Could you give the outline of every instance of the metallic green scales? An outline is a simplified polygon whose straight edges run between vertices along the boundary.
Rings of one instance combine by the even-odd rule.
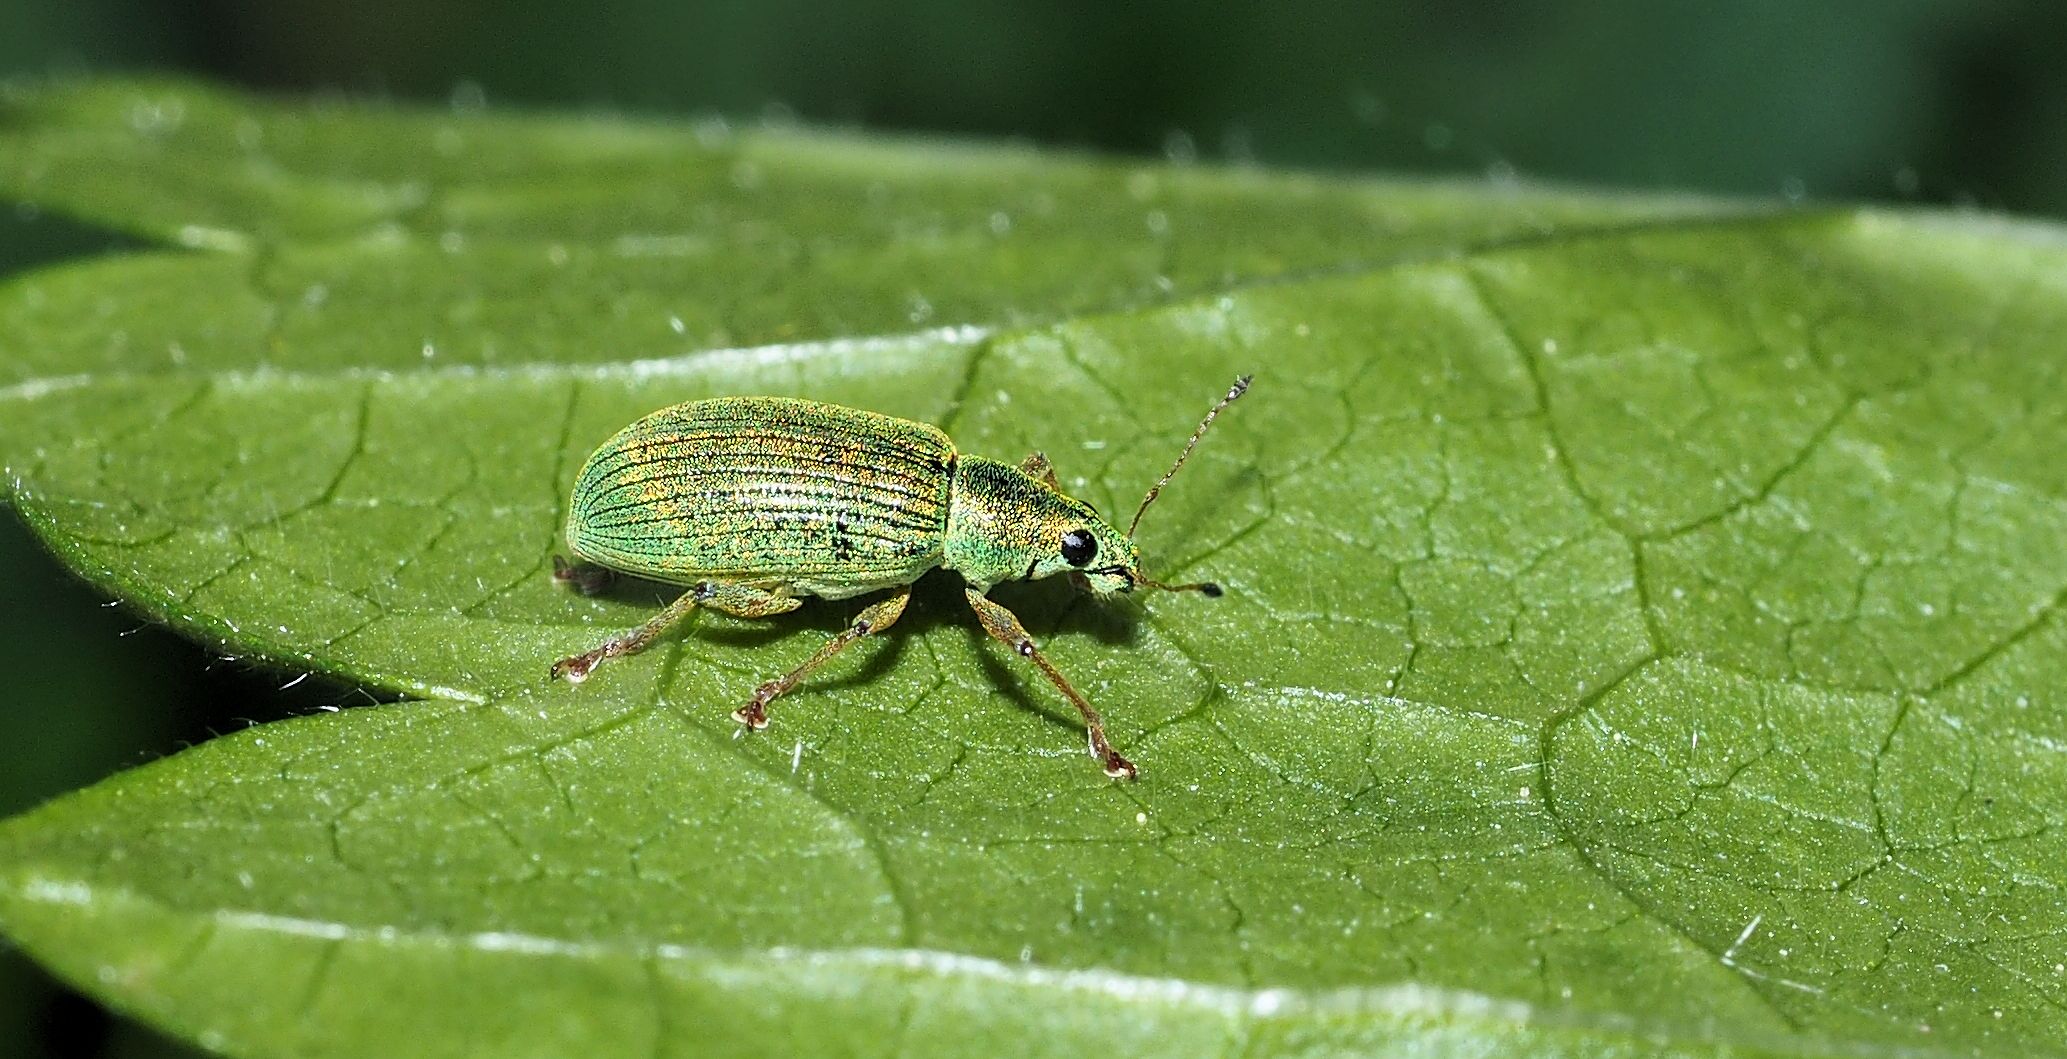
[[[835,405],[770,396],[707,399],[673,406],[639,420],[600,447],[585,467],[571,495],[568,544],[583,560],[680,585],[712,579],[767,585],[784,584],[803,593],[836,599],[910,582],[940,563],[956,455],[951,439],[931,425]]]

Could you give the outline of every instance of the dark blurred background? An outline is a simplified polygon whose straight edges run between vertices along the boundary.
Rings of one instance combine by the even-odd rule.
[[[2060,216],[2067,206],[2067,5],[2051,0],[1597,0],[1588,3],[1161,0],[1121,5],[1073,0],[773,0],[728,4],[649,0],[609,4],[496,0],[0,0],[0,77],[143,70],[181,73],[269,91],[453,103],[727,116],[1016,139],[1171,159],[1694,190],[1753,196],[1944,204]],[[221,661],[102,602],[44,556],[10,513],[0,512],[0,649],[11,663],[0,707],[0,814],[9,814],[216,732],[356,698],[352,689],[324,685]],[[188,1053],[58,987],[16,955],[0,951],[0,1056],[156,1056]],[[10,272],[97,248],[102,237],[58,219],[28,217],[0,203],[0,282]]]

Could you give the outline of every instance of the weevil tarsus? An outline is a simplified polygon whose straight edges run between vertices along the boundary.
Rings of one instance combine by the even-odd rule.
[[[767,727],[766,708],[772,700],[790,690],[808,674],[862,638],[890,629],[901,616],[910,598],[911,585],[900,587],[889,597],[865,608],[848,628],[833,637],[807,660],[783,676],[766,682],[757,688],[746,704],[733,712],[733,719],[753,730]]]

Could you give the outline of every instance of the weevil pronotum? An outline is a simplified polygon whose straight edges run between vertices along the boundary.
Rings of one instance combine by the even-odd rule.
[[[856,640],[889,629],[905,610],[914,580],[941,565],[965,578],[967,599],[987,633],[1034,663],[1083,716],[1092,753],[1110,776],[1132,778],[1137,768],[1109,745],[1099,714],[1038,648],[1014,614],[986,595],[997,583],[1066,574],[1078,588],[1106,596],[1140,587],[1220,596],[1217,583],[1163,584],[1144,576],[1133,536],[1143,514],[1191,454],[1218,414],[1246,391],[1251,377],[1243,375],[1206,414],[1170,469],[1148,491],[1124,534],[1061,488],[1047,456],[1035,451],[1016,466],[959,452],[943,431],[926,424],[825,403],[774,397],[715,398],[674,405],[641,418],[601,446],[582,467],[571,497],[565,537],[581,566],[554,556],[554,578],[593,593],[617,570],[690,588],[640,627],[552,665],[552,676],[579,683],[604,659],[641,651],[699,606],[750,619],[778,614],[800,607],[802,594],[839,599],[888,588],[893,594],[862,609],[852,624],[789,673],[760,685],[732,718],[754,730],[766,727],[768,704]]]

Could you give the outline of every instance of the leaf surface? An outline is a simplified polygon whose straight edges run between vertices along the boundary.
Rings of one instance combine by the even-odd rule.
[[[116,84],[29,91],[0,112],[0,189],[145,241],[13,277],[0,290],[0,447],[14,504],[65,561],[132,603],[239,654],[342,675],[407,697],[223,737],[0,824],[0,927],[41,960],[117,1005],[233,1055],[465,1054],[1091,1051],[1270,1054],[1408,1048],[1523,1054],[2058,1053],[2063,1031],[2062,646],[2061,316],[2067,313],[2067,247],[2053,230],[1850,210],[1772,213],[1701,204],[1115,164],[1027,152],[606,121],[272,105],[180,86]],[[742,738],[726,712],[849,620],[858,600],[752,624],[715,616],[573,689],[544,681],[546,664],[644,618],[666,595],[650,585],[580,600],[546,577],[574,471],[596,443],[655,406],[726,392],[806,396],[941,423],[967,452],[1050,452],[1069,491],[1125,512],[1229,377],[1259,378],[1141,527],[1154,573],[1222,581],[1229,595],[1095,603],[1048,582],[998,590],[1105,714],[1140,783],[1106,782],[1064,703],[976,628],[950,575],[927,578],[905,620],[776,704],[770,729]]]

